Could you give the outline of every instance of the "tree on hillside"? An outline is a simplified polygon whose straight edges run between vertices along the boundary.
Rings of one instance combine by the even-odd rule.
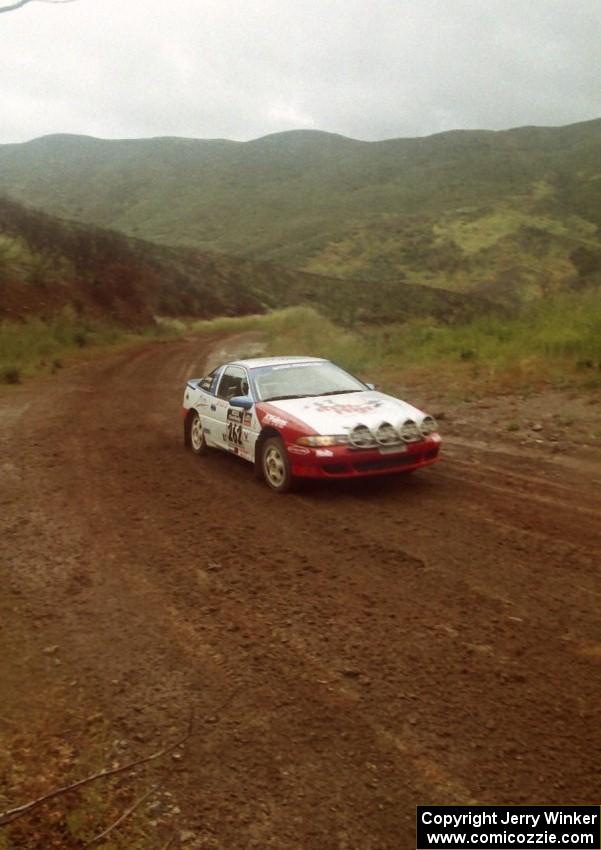
[[[0,13],[8,12],[16,10],[32,2],[60,3],[74,2],[74,0],[18,0],[18,1],[6,6],[0,6]]]

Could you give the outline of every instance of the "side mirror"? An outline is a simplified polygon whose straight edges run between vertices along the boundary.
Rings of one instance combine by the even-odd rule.
[[[207,376],[202,378],[197,381],[197,388],[205,390],[210,390],[213,380],[211,376]]]
[[[233,396],[229,401],[230,406],[240,408],[246,410],[250,409],[253,405],[253,401],[251,397],[247,395]]]
[[[367,386],[369,390],[376,390],[377,388],[376,384],[366,382],[366,386]]]

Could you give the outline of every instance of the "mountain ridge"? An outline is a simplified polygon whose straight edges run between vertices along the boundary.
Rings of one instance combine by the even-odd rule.
[[[236,145],[252,144],[267,139],[300,136],[330,137],[370,145],[376,145],[399,141],[420,141],[454,135],[497,135],[536,131],[554,131],[561,132],[590,127],[594,125],[601,127],[601,116],[563,125],[519,125],[504,129],[470,128],[452,128],[421,136],[395,136],[382,139],[360,139],[337,132],[312,128],[298,128],[267,133],[247,140],[239,140],[222,137],[206,137],[167,135],[131,137],[107,137],[66,132],[43,134],[21,142],[0,143],[0,149],[4,147],[26,145],[43,140],[65,138],[89,139],[101,142],[127,142],[169,140],[200,142],[224,142]]]
[[[152,139],[106,140],[60,133],[17,145],[0,146],[0,189],[21,201],[55,215],[113,229],[150,242],[275,263],[285,267],[332,277],[380,283],[394,280],[519,302],[580,284],[584,271],[596,281],[601,262],[601,118],[561,127],[521,127],[503,131],[456,130],[410,139],[363,141],[317,130],[284,131],[246,142],[159,137]]]

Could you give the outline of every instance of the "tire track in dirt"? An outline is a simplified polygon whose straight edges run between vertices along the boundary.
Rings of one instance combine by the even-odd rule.
[[[44,625],[25,640],[33,647],[54,642],[65,649],[59,674],[66,683],[76,678],[80,704],[99,707],[107,721],[127,737],[143,720],[148,737],[162,735],[193,705],[204,733],[191,741],[173,790],[187,826],[205,837],[207,847],[348,848],[395,848],[413,845],[414,806],[421,801],[596,802],[600,672],[597,544],[599,540],[598,516],[575,479],[554,480],[541,498],[541,474],[503,469],[504,458],[480,464],[449,456],[442,465],[409,478],[306,486],[300,493],[280,499],[255,480],[249,466],[222,454],[198,459],[182,450],[179,411],[184,378],[211,354],[201,343],[188,341],[158,345],[76,369],[13,395],[5,406],[31,405],[4,433],[17,478],[3,497],[13,534],[0,542],[12,591],[9,616]],[[212,707],[239,686],[235,706],[222,718],[211,718]],[[17,709],[23,700],[13,693],[7,704]],[[40,687],[47,687],[52,671],[41,674]],[[17,521],[26,511],[30,520],[23,528]],[[16,666],[5,681],[18,682]]]

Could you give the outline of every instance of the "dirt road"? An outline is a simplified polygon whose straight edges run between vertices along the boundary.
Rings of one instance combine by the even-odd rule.
[[[151,768],[160,788],[127,822],[111,847],[160,848],[174,835],[172,846],[226,850],[394,850],[413,847],[416,803],[599,803],[601,735],[600,467],[469,443],[469,436],[447,442],[444,463],[407,478],[304,487],[300,493],[279,498],[254,479],[250,466],[223,454],[195,458],[182,447],[179,411],[184,378],[203,372],[208,346],[191,340],[154,345],[70,369],[0,395],[0,552],[2,629],[0,735],[6,751],[0,763],[0,810],[106,766],[150,753],[178,737],[194,710],[195,728],[186,745]],[[93,825],[80,797],[71,795],[4,830],[7,847],[80,847]],[[99,792],[96,832],[116,818],[119,802],[143,793],[151,780],[143,771]]]

